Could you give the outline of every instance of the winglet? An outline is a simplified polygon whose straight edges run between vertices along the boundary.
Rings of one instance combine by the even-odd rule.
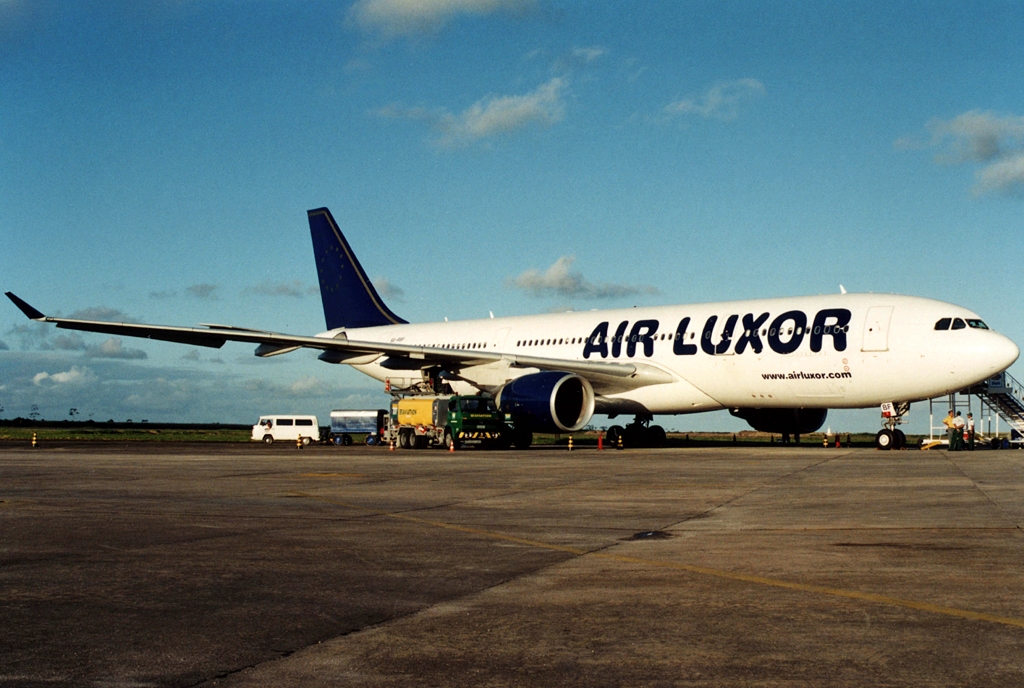
[[[29,319],[41,321],[47,317],[42,313],[21,299],[11,292],[5,292],[5,294]]]

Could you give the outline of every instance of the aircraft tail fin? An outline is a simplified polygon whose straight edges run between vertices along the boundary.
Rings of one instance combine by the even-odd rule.
[[[355,328],[407,323],[386,306],[367,276],[327,207],[307,211],[308,215],[327,328]]]

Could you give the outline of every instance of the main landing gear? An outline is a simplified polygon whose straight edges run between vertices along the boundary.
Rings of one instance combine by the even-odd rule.
[[[666,439],[665,430],[659,425],[649,425],[654,416],[636,415],[634,422],[622,427],[615,424],[607,429],[607,442],[610,447],[615,448],[621,438],[623,447],[631,448],[644,447],[655,448],[664,446]]]
[[[896,427],[906,421],[902,418],[910,411],[910,402],[895,402],[882,405],[882,419],[883,429],[878,432],[875,439],[876,448],[880,450],[897,450],[906,448],[906,434]]]

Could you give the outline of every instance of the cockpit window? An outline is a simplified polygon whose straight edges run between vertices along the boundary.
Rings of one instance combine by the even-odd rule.
[[[942,318],[936,322],[934,329],[937,330],[949,330],[951,322],[951,318]]]
[[[966,323],[960,318],[954,318],[951,329],[956,330],[963,329],[966,327]]]
[[[981,320],[975,319],[968,319],[967,322],[968,326],[975,329],[982,329],[986,330],[990,328]]]

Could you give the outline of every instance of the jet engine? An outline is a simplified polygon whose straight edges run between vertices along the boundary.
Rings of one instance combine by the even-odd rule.
[[[753,428],[761,432],[798,435],[810,433],[819,429],[824,423],[827,413],[827,409],[790,408],[786,409],[763,408],[759,409],[742,408],[729,410],[731,414],[744,420]]]
[[[575,374],[555,371],[535,373],[518,378],[506,384],[496,395],[496,404],[500,410],[517,418],[517,425],[525,418],[529,419],[530,429],[535,432],[574,432],[582,429],[592,418],[595,407],[595,395],[592,387],[587,380]]]

